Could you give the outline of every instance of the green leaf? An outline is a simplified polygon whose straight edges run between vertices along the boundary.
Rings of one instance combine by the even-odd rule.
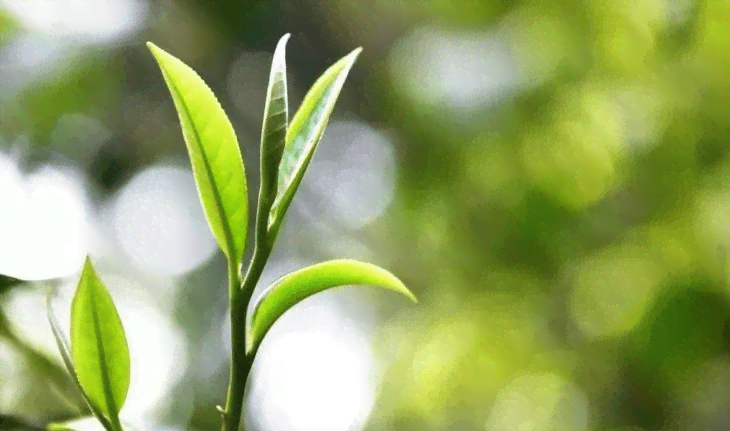
[[[113,429],[108,421],[101,412],[91,403],[80,382],[71,358],[67,343],[53,312],[51,302],[51,293],[46,297],[47,312],[47,316],[57,345],[64,363],[73,380],[80,392],[85,402],[89,408],[106,429],[111,431]]]
[[[247,333],[247,354],[257,349],[263,338],[275,321],[289,309],[309,296],[330,288],[347,285],[372,285],[396,291],[405,295],[413,301],[417,302],[416,298],[399,279],[389,272],[375,265],[346,259],[329,261],[307,267],[289,274],[279,279],[265,291],[257,302],[250,318]]]
[[[121,320],[111,296],[95,272],[87,256],[72,303],[70,336],[71,340],[71,354],[79,382],[91,405],[103,413],[114,422],[118,421],[118,413],[125,401],[130,381],[130,359],[128,346]]]
[[[357,48],[332,66],[317,80],[305,97],[300,107],[292,120],[286,135],[286,144],[279,168],[278,175],[277,195],[271,210],[268,223],[269,229],[280,224],[299,185],[310,161],[323,135],[326,126],[347,76],[362,48]]]
[[[278,169],[285,146],[288,123],[288,103],[286,73],[285,50],[290,34],[285,34],[278,43],[273,58],[268,87],[263,121],[261,141],[261,190],[259,200],[259,213],[268,214],[273,200],[276,195]],[[259,229],[266,229],[268,226],[260,226]]]
[[[206,217],[219,246],[232,263],[239,264],[242,259],[246,241],[248,218],[248,202],[246,178],[240,149],[232,126],[225,113],[213,93],[195,71],[176,58],[149,42],[146,44],[157,61],[171,94],[178,114],[197,186]]]

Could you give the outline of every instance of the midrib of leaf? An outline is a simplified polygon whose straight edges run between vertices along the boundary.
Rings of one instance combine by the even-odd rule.
[[[59,325],[54,316],[51,305],[51,297],[49,293],[47,297],[48,319],[63,361],[67,369],[81,394],[83,399],[87,406],[101,423],[106,430],[113,431],[112,425],[98,408],[92,404],[79,380],[78,376],[73,365],[73,361],[71,360],[70,351],[61,331]]]
[[[222,228],[225,234],[229,261],[236,262],[242,256],[233,256],[234,253],[238,254],[239,250],[236,250],[232,233],[230,229],[230,221],[224,207],[218,184],[213,174],[213,170],[207,154],[202,143],[201,136],[197,127],[195,127],[189,108],[182,93],[174,80],[167,78],[178,95],[178,98],[187,122],[191,127],[196,140],[195,144],[205,166],[205,173],[212,186],[214,200],[219,214],[220,214]],[[210,121],[210,117],[208,117],[203,128],[206,129]],[[167,72],[162,68],[166,76]],[[201,199],[203,194],[199,192]],[[244,250],[240,250],[241,254]]]
[[[287,126],[287,122],[281,122],[277,127],[272,130],[267,130],[265,137],[269,137],[286,128]],[[288,113],[288,110],[285,105],[284,109],[280,109],[276,112],[268,114],[268,118],[274,118],[278,116],[284,115]],[[277,96],[271,100],[273,106],[274,101],[278,102],[287,98],[283,96]],[[279,148],[273,147],[268,149],[268,153],[272,153]],[[281,86],[281,80],[277,83]]]
[[[109,375],[109,371],[106,360],[106,354],[101,332],[96,300],[95,288],[89,289],[89,296],[92,316],[94,324],[94,330],[101,371],[102,382],[107,405],[109,412],[110,419],[117,430],[122,431],[118,415],[118,410],[113,396],[111,383]]]

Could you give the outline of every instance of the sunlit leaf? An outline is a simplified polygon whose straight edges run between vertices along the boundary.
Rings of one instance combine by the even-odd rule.
[[[105,429],[112,430],[111,425],[101,412],[91,402],[85,392],[80,382],[71,358],[71,354],[69,350],[68,345],[53,312],[51,304],[51,295],[47,295],[47,315],[55,340],[63,361],[68,371],[87,405],[104,427]]]
[[[413,301],[417,302],[416,298],[399,279],[389,272],[375,265],[351,260],[344,259],[329,261],[307,267],[289,274],[279,279],[263,293],[256,304],[249,321],[247,340],[247,353],[257,349],[262,339],[277,319],[289,309],[309,296],[330,288],[348,285],[371,285],[396,291],[405,295]]]
[[[269,227],[279,225],[299,185],[309,163],[323,135],[326,126],[347,76],[362,48],[357,48],[332,66],[317,80],[305,97],[300,107],[293,118],[286,135],[286,144],[282,157],[278,173],[277,194],[269,216]]]
[[[149,42],[147,46],[157,60],[176,107],[190,158],[198,190],[207,220],[219,246],[230,260],[238,265],[243,256],[247,232],[248,208],[247,186],[243,162],[239,146],[232,126],[221,106],[213,93],[195,71],[176,58]]]
[[[121,320],[109,292],[95,273],[90,261],[87,256],[72,303],[70,336],[71,340],[71,355],[78,379],[91,405],[112,419],[116,418],[125,401],[130,381],[130,357],[126,338]]]
[[[278,169],[284,149],[286,140],[286,133],[288,126],[288,103],[285,56],[285,50],[290,34],[285,34],[278,43],[273,58],[270,75],[263,121],[261,141],[261,190],[259,202],[259,210],[263,214],[267,214],[276,195]],[[267,225],[259,228],[267,229]]]

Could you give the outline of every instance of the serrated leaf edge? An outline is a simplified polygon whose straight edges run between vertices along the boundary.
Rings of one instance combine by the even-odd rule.
[[[244,229],[244,236],[242,240],[241,250],[237,250],[229,218],[224,205],[219,186],[213,174],[213,170],[207,153],[204,149],[200,137],[200,132],[197,127],[191,127],[192,131],[195,136],[197,143],[196,147],[205,166],[205,175],[211,185],[216,185],[212,189],[217,214],[216,218],[220,219],[224,236],[225,246],[218,244],[229,259],[235,260],[238,265],[243,257],[248,231]],[[147,42],[146,45],[155,58],[164,79],[170,91],[175,103],[177,113],[180,117],[184,116],[189,124],[194,124],[188,105],[179,95],[183,94],[175,83],[170,77],[166,68],[160,60],[159,54],[163,54],[180,63],[192,72],[204,85],[205,89],[211,94],[213,99],[225,116],[226,121],[230,124],[230,120],[213,92],[197,72],[179,59],[168,53],[151,42]],[[199,186],[196,179],[196,188],[207,220],[215,238],[215,233]],[[245,167],[236,136],[234,130],[233,136],[236,145],[239,162],[244,172],[243,177],[244,183],[246,182]],[[244,205],[239,210],[248,211],[246,198]],[[192,146],[184,139],[187,147]],[[191,159],[191,164],[194,172],[195,167]],[[180,121],[181,130],[183,128],[182,120]],[[243,189],[247,190],[247,183]],[[182,138],[185,138],[184,129]],[[177,109],[179,103],[181,109]],[[245,218],[248,219],[248,213]],[[223,215],[226,218],[224,222]]]

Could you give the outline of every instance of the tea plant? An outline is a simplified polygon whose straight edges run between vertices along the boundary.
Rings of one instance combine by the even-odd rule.
[[[307,297],[333,287],[356,284],[379,286],[399,292],[416,301],[415,296],[391,273],[374,265],[351,260],[334,260],[306,267],[280,278],[258,298],[250,315],[246,313],[254,289],[266,264],[288,208],[319,143],[345,80],[362,48],[357,49],[334,64],[312,86],[295,115],[289,123],[286,77],[285,47],[289,37],[288,33],[279,41],[274,54],[268,87],[261,137],[261,180],[255,224],[254,250],[244,273],[243,268],[248,222],[247,185],[244,165],[233,127],[213,93],[196,73],[181,61],[151,43],[147,45],[157,62],[174,101],[192,166],[194,177],[207,221],[217,243],[227,258],[228,268],[232,355],[229,383],[225,405],[217,407],[222,416],[222,431],[234,431],[239,429],[245,385],[259,347],[267,332],[282,314]],[[87,257],[72,301],[69,346],[52,313],[50,295],[48,299],[48,317],[64,362],[90,410],[107,431],[122,431],[129,428],[118,418],[130,384],[130,357],[124,330],[112,298]],[[53,429],[65,428],[65,424],[52,424]]]

